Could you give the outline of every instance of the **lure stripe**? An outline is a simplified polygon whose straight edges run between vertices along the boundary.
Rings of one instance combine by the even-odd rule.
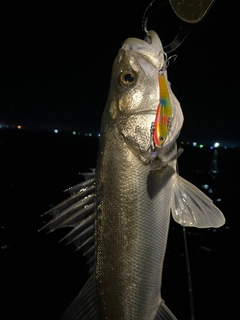
[[[170,103],[170,99],[167,86],[166,79],[164,74],[160,75],[161,74],[158,75],[159,81],[159,85],[160,99],[156,114],[154,125],[153,137],[154,143],[157,147],[161,147],[164,143],[167,137],[169,131],[170,123],[172,116],[172,108]]]

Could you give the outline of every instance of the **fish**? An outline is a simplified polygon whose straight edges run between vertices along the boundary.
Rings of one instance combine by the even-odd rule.
[[[162,275],[171,216],[176,223],[186,227],[209,228],[220,228],[225,222],[225,216],[202,191],[179,175],[177,161],[183,150],[178,148],[177,143],[184,119],[180,103],[172,91],[167,72],[167,61],[161,41],[157,33],[150,29],[144,39],[129,38],[124,41],[116,56],[113,65],[108,96],[102,117],[98,154],[96,167],[83,174],[84,180],[78,184],[68,189],[69,197],[45,213],[53,218],[41,228],[52,231],[62,228],[70,227],[71,229],[62,240],[72,244],[88,258],[89,278],[79,294],[66,310],[62,319],[67,320],[150,320],[177,319],[161,297]]]

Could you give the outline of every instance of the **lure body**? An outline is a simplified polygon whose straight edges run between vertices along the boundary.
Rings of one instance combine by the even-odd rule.
[[[157,147],[161,147],[164,143],[166,139],[171,126],[172,112],[171,104],[166,81],[164,73],[163,74],[159,74],[158,79],[159,77],[159,85],[160,99],[158,107],[154,124],[154,128],[153,136],[154,142]]]

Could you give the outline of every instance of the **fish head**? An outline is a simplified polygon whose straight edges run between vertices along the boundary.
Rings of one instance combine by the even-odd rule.
[[[160,70],[167,77],[166,70],[163,70],[166,62],[162,44],[157,34],[153,31],[149,31],[144,40],[133,38],[129,38],[123,42],[122,46],[118,53],[113,65],[111,82],[106,109],[107,118],[114,126],[117,133],[132,152],[139,156],[144,162],[148,162],[151,157],[156,154],[156,147],[158,148],[158,155],[163,148],[176,141],[176,135],[170,133],[172,129],[168,126],[164,144],[156,146],[153,138],[154,125],[156,122],[156,116],[160,100],[159,74]],[[172,124],[172,119],[176,113],[173,105],[173,110],[170,121]],[[179,121],[180,126],[182,125],[182,121]],[[170,92],[171,90],[170,85],[168,85]]]

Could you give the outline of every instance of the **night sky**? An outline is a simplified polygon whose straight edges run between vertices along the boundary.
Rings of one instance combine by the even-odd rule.
[[[72,1],[58,2],[49,0],[21,1],[14,0],[0,5],[1,40],[0,45],[0,123],[12,123],[42,128],[57,126],[63,128],[99,131],[101,116],[108,93],[112,63],[123,41],[129,37],[145,37],[141,25],[144,12],[150,1],[125,0],[119,1]],[[179,56],[168,68],[168,76],[174,92],[181,104],[185,119],[182,131],[182,138],[189,140],[211,141],[215,140],[226,141],[233,144],[240,144],[239,117],[239,68],[238,43],[240,29],[238,1],[223,1],[217,0],[204,20],[194,26],[191,32],[175,53]],[[154,13],[149,19],[149,29],[154,29],[159,35],[165,47],[176,35],[182,23],[173,13],[168,4]]]

